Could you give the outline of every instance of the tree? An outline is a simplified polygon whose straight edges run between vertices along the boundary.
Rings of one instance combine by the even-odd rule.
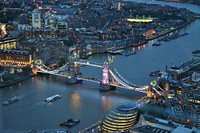
[[[58,63],[59,66],[63,66],[66,62],[66,60],[63,56],[62,59],[61,57]]]

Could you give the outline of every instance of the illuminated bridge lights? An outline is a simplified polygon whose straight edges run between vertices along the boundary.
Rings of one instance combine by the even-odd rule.
[[[103,132],[110,132],[125,131],[129,131],[132,126],[137,123],[137,117],[138,105],[135,103],[129,103],[125,102],[127,103],[122,103],[115,106],[108,112],[104,118],[102,123],[101,128]]]
[[[104,85],[107,86],[119,87],[122,88],[136,91],[140,92],[145,93],[147,92],[149,87],[147,86],[138,86],[129,82],[120,75],[114,67],[115,73],[115,74],[109,68],[109,67],[108,63],[101,64],[94,62],[90,62],[82,60],[76,60],[72,62],[73,64],[73,70],[76,69],[77,69],[76,73],[78,74],[79,72],[78,68],[82,65],[87,65],[92,67],[96,67],[103,68],[102,71],[102,77],[101,81],[92,77],[86,77],[82,75],[75,75],[77,80],[78,79],[99,83]],[[52,70],[43,64],[42,63],[41,61],[37,60],[35,62],[35,67],[39,70],[36,72],[43,73],[65,77],[69,76],[69,74],[67,72],[65,67],[70,66],[72,66],[68,63],[66,64],[60,68],[56,69],[57,70]],[[61,72],[63,71],[66,71],[66,73]]]
[[[103,76],[102,83],[104,84],[108,84],[109,83],[109,79],[108,74],[109,76],[108,72],[109,74],[108,66],[109,65],[105,64],[103,66]]]

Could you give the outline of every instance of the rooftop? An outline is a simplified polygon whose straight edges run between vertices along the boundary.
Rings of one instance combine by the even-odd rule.
[[[31,53],[28,51],[23,51],[25,50],[21,51],[23,50],[0,50],[0,53],[13,54],[18,54],[29,55]]]
[[[176,128],[172,133],[183,133],[181,132],[188,133],[199,133],[200,131],[194,132],[195,129],[188,128],[183,126],[180,126]]]
[[[140,116],[140,122],[138,122],[137,126],[134,126],[131,130],[132,132],[139,133],[170,133],[200,133],[200,131],[196,128],[191,128],[187,127],[184,125],[173,122],[168,121],[144,114]],[[151,120],[154,119],[154,121]]]
[[[129,103],[128,102],[120,104],[115,108],[119,111],[128,111],[133,110],[137,108],[137,104],[135,103]]]

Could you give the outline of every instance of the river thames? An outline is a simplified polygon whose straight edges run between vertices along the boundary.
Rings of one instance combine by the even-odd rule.
[[[118,103],[136,101],[141,94],[130,91],[117,88],[116,91],[104,92],[98,92],[99,85],[94,83],[87,82],[71,85],[66,85],[63,80],[50,76],[36,76],[18,84],[8,87],[2,88],[0,91],[0,99],[1,103],[6,100],[15,95],[20,97],[19,101],[9,106],[5,107],[0,104],[0,132],[10,132],[14,133],[19,132],[25,132],[31,129],[39,130],[56,129],[60,129],[59,124],[66,119],[71,118],[78,118],[81,122],[76,126],[68,130],[75,133],[102,119],[107,111],[114,105]],[[193,51],[200,48],[200,28],[200,21],[198,19],[186,27],[180,30],[181,34],[188,31],[189,35],[167,42],[160,42],[163,44],[158,47],[152,47],[152,43],[149,43],[136,48],[137,54],[126,57],[122,55],[113,56],[105,54],[103,55],[95,55],[89,58],[90,61],[103,62],[108,59],[113,61],[113,65],[123,77],[129,81],[138,85],[146,85],[155,78],[149,77],[149,73],[158,69],[165,70],[166,66],[178,65],[191,59]],[[85,75],[101,79],[102,75],[102,70],[97,68],[83,67],[80,71]],[[200,13],[200,7],[193,5],[167,3],[170,5],[187,8],[199,13]],[[55,94],[60,94],[62,98],[50,104],[45,103],[44,99]],[[145,3],[157,3],[166,4],[165,2],[145,1]]]

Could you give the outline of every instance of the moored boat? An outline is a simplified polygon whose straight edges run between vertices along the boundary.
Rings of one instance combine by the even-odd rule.
[[[179,37],[182,37],[187,35],[190,34],[186,32],[181,34],[180,33]]]
[[[127,52],[124,52],[123,55],[128,56],[135,54],[136,54],[136,51],[131,52],[131,51]]]
[[[115,54],[113,55],[118,54],[123,54],[123,51],[125,50],[109,50],[111,51],[106,51],[110,54]]]

